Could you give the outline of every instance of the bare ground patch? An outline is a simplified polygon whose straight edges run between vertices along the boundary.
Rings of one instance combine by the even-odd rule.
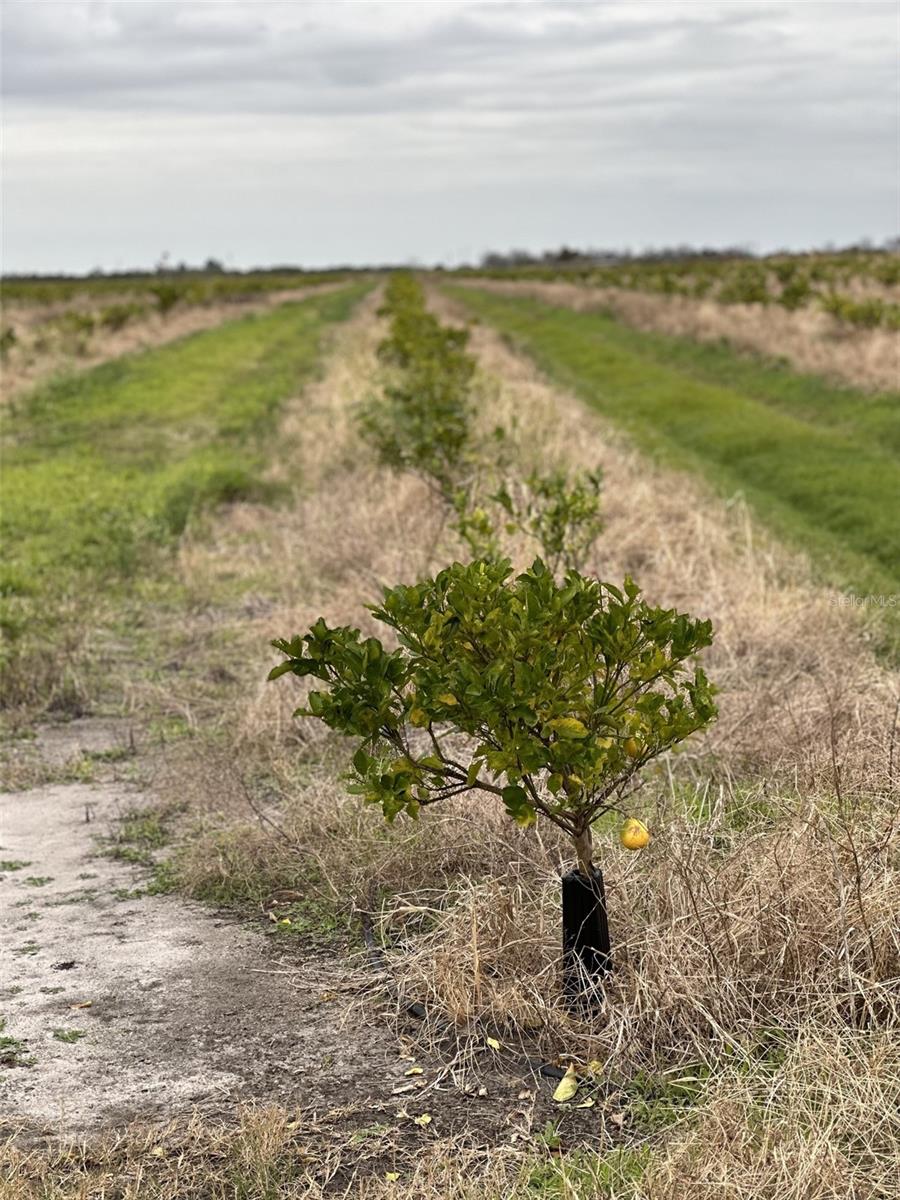
[[[3,795],[2,953],[7,966],[2,995],[5,1035],[19,1044],[0,1074],[0,1118],[25,1146],[44,1136],[92,1134],[136,1122],[161,1124],[194,1117],[233,1120],[241,1105],[255,1102],[343,1126],[346,1135],[372,1124],[404,1130],[416,1140],[421,1130],[446,1136],[469,1127],[489,1143],[551,1114],[539,1080],[522,1060],[503,1061],[485,1045],[483,1065],[451,1065],[413,1053],[415,1019],[399,1018],[387,998],[351,1003],[378,983],[363,958],[352,964],[345,956],[297,939],[280,937],[278,904],[250,925],[179,896],[154,894],[152,874],[109,855],[122,824],[147,812],[151,795],[116,784],[68,784]]]
[[[330,1108],[349,1098],[368,1103],[388,1096],[399,1049],[383,1022],[374,1021],[363,1031],[341,1025],[347,991],[359,986],[344,964],[320,953],[278,953],[260,931],[220,917],[200,904],[171,896],[146,894],[147,872],[107,856],[100,839],[148,801],[146,795],[114,785],[56,785],[2,796],[4,857],[28,865],[6,872],[3,880],[6,1034],[22,1041],[25,1065],[3,1071],[4,1115],[39,1129],[74,1132],[111,1127],[135,1118],[168,1120],[195,1110],[218,1114],[249,1098]]]

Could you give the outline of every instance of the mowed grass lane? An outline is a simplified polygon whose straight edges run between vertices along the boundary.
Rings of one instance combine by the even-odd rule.
[[[4,419],[1,533],[3,545],[2,593],[5,601],[4,633],[14,640],[35,612],[87,587],[125,585],[159,561],[158,550],[172,544],[198,509],[238,498],[264,498],[272,493],[262,474],[280,407],[316,371],[324,332],[350,314],[368,286],[357,285],[283,305],[267,313],[247,316],[156,349],[127,356],[43,386],[16,403]]]
[[[824,579],[838,587],[879,595],[900,594],[900,394],[873,396],[741,355],[728,349],[630,329],[599,313],[580,313],[530,298],[512,298],[454,286],[446,290],[472,314],[491,324],[534,360],[549,377],[566,386],[629,433],[636,443],[673,465],[699,470],[725,494],[741,493],[777,534],[810,552]]]

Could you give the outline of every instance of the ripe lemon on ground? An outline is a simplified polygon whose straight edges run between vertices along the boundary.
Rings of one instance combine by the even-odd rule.
[[[635,818],[628,818],[624,823],[620,831],[620,841],[623,847],[630,850],[639,850],[644,848],[649,844],[650,834],[646,826],[639,820]]]

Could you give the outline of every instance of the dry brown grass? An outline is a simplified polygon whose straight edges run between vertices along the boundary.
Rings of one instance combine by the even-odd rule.
[[[288,683],[262,683],[273,657],[267,639],[301,630],[318,616],[370,624],[361,605],[377,597],[379,583],[412,579],[453,550],[421,484],[376,470],[355,432],[351,409],[372,385],[379,327],[373,297],[358,318],[336,333],[329,368],[284,419],[284,450],[272,470],[297,486],[296,504],[277,511],[239,503],[196,532],[182,547],[179,568],[188,599],[179,636],[197,649],[221,640],[237,682],[211,693],[193,685],[129,681],[133,709],[177,712],[220,736],[207,751],[192,742],[158,786],[188,800],[201,833],[184,850],[184,880],[198,894],[254,900],[279,887],[297,887],[350,915],[354,906],[372,911],[384,942],[398,999],[425,1000],[430,1014],[421,1034],[441,1052],[465,1059],[470,1039],[494,1032],[508,1045],[584,1061],[597,1057],[629,1096],[619,1131],[634,1152],[651,1147],[631,1182],[609,1183],[597,1159],[546,1196],[627,1196],[634,1200],[887,1199],[900,1139],[895,1113],[900,982],[900,826],[898,818],[898,679],[869,652],[865,619],[812,586],[805,564],[768,541],[740,505],[725,506],[689,477],[651,467],[572,398],[551,387],[484,326],[472,333],[483,368],[482,405],[488,422],[516,417],[522,455],[604,468],[606,528],[592,564],[606,579],[632,572],[653,600],[712,617],[717,634],[705,666],[720,686],[721,718],[710,734],[651,776],[635,804],[655,834],[648,853],[631,857],[601,837],[618,966],[602,1016],[577,1021],[558,1004],[558,874],[566,853],[553,831],[523,832],[482,801],[462,801],[391,828],[344,793],[337,776],[343,753],[340,743],[291,718],[298,692]],[[412,1159],[390,1191],[381,1176],[330,1195],[500,1198],[527,1195],[522,1158],[446,1144]],[[284,1114],[269,1114],[226,1134],[214,1162],[280,1160],[287,1138]],[[670,1071],[701,1078],[685,1123],[653,1124]],[[246,1195],[320,1195],[290,1148],[292,1173]],[[221,589],[235,578],[259,580],[259,592],[224,604]],[[170,1196],[147,1170],[141,1196]],[[205,1196],[230,1196],[211,1167]],[[48,1197],[97,1194],[84,1190],[33,1192]],[[521,563],[532,548],[509,547]]]
[[[736,347],[776,359],[784,359],[801,371],[834,378],[869,390],[896,390],[900,384],[900,340],[895,332],[881,329],[868,330],[849,327],[820,309],[808,307],[790,313],[777,305],[721,304],[715,301],[654,294],[616,288],[598,288],[561,282],[536,283],[478,279],[470,285],[501,294],[530,296],[580,311],[606,310],[637,329],[710,342],[725,340]]]
[[[105,1138],[84,1143],[60,1144],[28,1153],[10,1147],[0,1161],[0,1200],[238,1200],[335,1200],[529,1200],[584,1200],[635,1196],[627,1180],[628,1159],[612,1153],[606,1160],[584,1155],[571,1160],[546,1148],[525,1152],[517,1145],[486,1146],[468,1137],[436,1138],[423,1129],[410,1131],[408,1122],[371,1123],[363,1109],[338,1111],[321,1118],[271,1107],[238,1109],[234,1119],[215,1123],[199,1119],[162,1128],[133,1126]],[[348,1136],[347,1120],[356,1122],[357,1131]]]
[[[735,1197],[763,1200],[889,1200],[896,1196],[900,1167],[900,1061],[896,1037],[841,1035],[814,1026],[802,1031],[780,1069],[770,1073],[729,1070],[721,1075],[694,1123],[672,1137],[663,1153],[652,1158],[636,1195],[654,1200],[718,1200]]]

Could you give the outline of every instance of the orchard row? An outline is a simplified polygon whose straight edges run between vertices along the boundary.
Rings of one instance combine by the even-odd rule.
[[[777,305],[788,311],[816,307],[848,325],[864,328],[900,329],[900,304],[875,292],[900,286],[900,258],[896,254],[785,257],[766,259],[710,259],[692,258],[679,261],[652,261],[603,266],[594,264],[532,265],[482,270],[468,274],[499,279],[519,279],[574,282],[597,288],[618,288],[697,300],[706,299],[722,304]]]
[[[354,742],[349,787],[393,820],[401,813],[417,819],[421,808],[456,797],[480,794],[495,798],[518,824],[528,827],[541,816],[569,836],[583,883],[594,887],[592,826],[605,812],[622,810],[642,768],[712,721],[716,712],[710,685],[694,657],[713,640],[710,622],[646,603],[634,582],[605,583],[574,565],[599,534],[596,475],[587,482],[558,472],[543,490],[540,477],[519,478],[513,439],[504,429],[479,438],[473,399],[477,365],[466,351],[467,331],[442,325],[427,309],[420,288],[410,277],[394,277],[386,291],[390,330],[379,351],[386,371],[382,389],[361,413],[361,424],[381,464],[419,476],[449,520],[462,558],[416,582],[388,587],[370,612],[389,631],[390,646],[352,626],[331,627],[322,617],[305,633],[273,642],[285,658],[271,673],[319,681],[295,715],[317,719]],[[518,575],[503,552],[502,538],[524,533],[537,540],[545,556]],[[647,843],[646,830],[631,817],[622,828],[622,844],[637,850]],[[602,906],[602,880],[595,901]],[[510,519],[495,524],[495,512]]]

